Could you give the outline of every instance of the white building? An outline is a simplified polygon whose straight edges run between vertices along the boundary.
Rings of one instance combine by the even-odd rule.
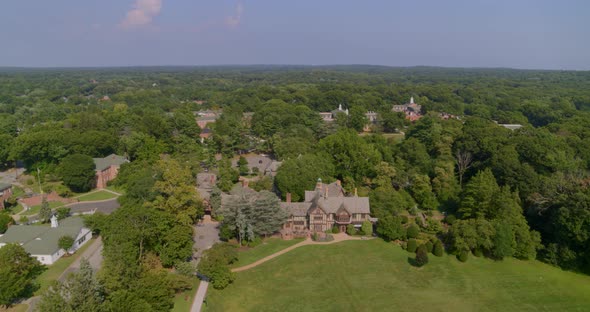
[[[9,243],[17,243],[24,247],[25,250],[43,264],[47,265],[51,265],[64,255],[67,252],[58,246],[59,239],[64,236],[69,236],[74,238],[74,243],[69,252],[73,253],[90,240],[92,236],[91,230],[85,227],[83,221],[80,217],[72,217],[64,219],[58,222],[57,218],[54,215],[51,220],[51,226],[27,225],[17,225],[9,227],[5,234],[0,237],[0,248]]]

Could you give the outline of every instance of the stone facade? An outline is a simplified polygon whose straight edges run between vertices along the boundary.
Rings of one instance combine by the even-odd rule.
[[[3,210],[5,207],[5,201],[7,201],[12,195],[12,185],[8,184],[0,184],[0,210]]]

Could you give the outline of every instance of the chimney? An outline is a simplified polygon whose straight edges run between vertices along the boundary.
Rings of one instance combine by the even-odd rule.
[[[286,196],[286,201],[287,203],[291,203],[291,193],[287,193]]]
[[[51,222],[51,228],[57,228],[58,226],[58,220],[56,216],[57,215],[53,215],[50,220]]]
[[[316,191],[321,191],[322,187],[322,182],[321,178],[318,178],[316,185]]]
[[[354,196],[357,197],[358,197],[358,194],[356,186],[354,189]]]

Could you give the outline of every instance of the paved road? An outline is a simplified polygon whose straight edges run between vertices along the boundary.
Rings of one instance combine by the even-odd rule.
[[[191,308],[190,312],[199,312],[201,311],[203,302],[207,292],[208,286],[208,282],[204,281],[201,281],[200,283],[192,305]]]
[[[96,212],[101,212],[106,214],[110,214],[115,210],[120,207],[120,206],[116,198],[108,200],[89,202],[85,202],[73,203],[65,206],[71,207],[71,213],[77,213],[88,212],[96,209]]]
[[[65,270],[60,277],[59,280],[64,280],[67,276],[70,273],[78,271],[80,268],[80,264],[82,257],[88,260],[92,268],[97,272],[100,268],[103,260],[102,253],[103,245],[101,236],[99,237],[84,251],[85,252]]]

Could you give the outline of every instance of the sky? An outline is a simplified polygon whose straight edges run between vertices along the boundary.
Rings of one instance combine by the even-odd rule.
[[[493,67],[590,70],[590,1],[584,0],[258,0],[1,0],[0,5],[0,66],[40,67],[194,65],[251,64],[303,64],[307,65],[362,64],[401,66]]]

